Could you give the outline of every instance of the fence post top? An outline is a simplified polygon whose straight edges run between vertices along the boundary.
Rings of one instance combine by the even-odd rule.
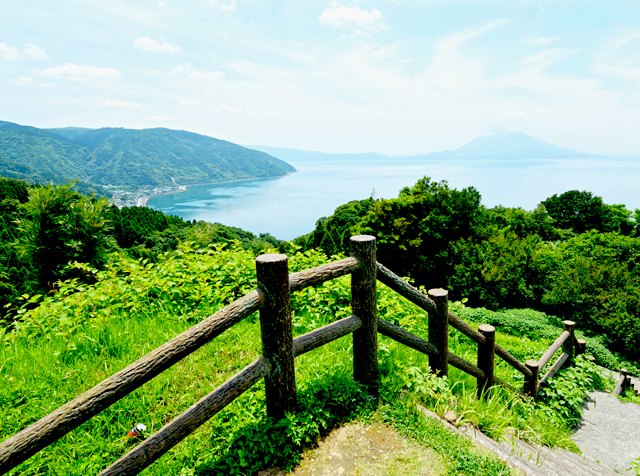
[[[354,235],[356,236],[351,236],[350,241],[355,242],[366,242],[375,241],[377,237],[370,235]]]
[[[430,296],[437,297],[441,297],[448,296],[448,291],[443,289],[437,288],[433,289],[428,290],[428,295]]]
[[[482,333],[495,333],[495,327],[491,325],[487,324],[482,324],[478,326],[478,330]]]
[[[570,328],[575,326],[575,322],[570,320],[565,320],[564,319],[563,324],[565,328]]]
[[[530,368],[538,368],[539,365],[537,360],[526,360],[525,365]]]
[[[264,254],[257,257],[256,258],[256,262],[265,263],[279,262],[283,261],[287,261],[288,259],[287,255],[283,254]]]

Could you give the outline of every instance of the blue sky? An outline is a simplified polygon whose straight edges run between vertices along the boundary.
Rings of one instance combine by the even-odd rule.
[[[189,130],[242,144],[256,144],[331,152],[376,152],[391,155],[415,154],[456,148],[479,136],[503,132],[523,132],[558,145],[594,153],[640,156],[640,1],[443,0],[317,1],[201,0],[122,1],[62,0],[56,1],[5,1],[0,18],[0,119],[38,127],[164,127]]]

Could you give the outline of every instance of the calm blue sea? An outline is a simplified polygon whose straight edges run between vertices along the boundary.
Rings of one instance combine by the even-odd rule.
[[[348,162],[341,160],[287,160],[299,171],[281,178],[189,187],[186,192],[153,197],[146,203],[149,207],[190,220],[204,220],[242,228],[257,234],[268,232],[280,239],[289,240],[312,231],[318,218],[332,214],[336,207],[351,200],[366,198],[374,194],[376,198],[394,198],[402,187],[414,184],[416,180],[426,175],[435,180],[448,180],[451,187],[460,188],[472,186],[480,191],[484,206],[502,205],[532,210],[540,202],[553,194],[575,189],[589,191],[599,196],[608,204],[624,204],[630,209],[640,208],[640,197],[638,184],[640,180],[640,159],[564,159],[510,160],[460,159],[438,161],[419,159],[397,159],[355,160]]]

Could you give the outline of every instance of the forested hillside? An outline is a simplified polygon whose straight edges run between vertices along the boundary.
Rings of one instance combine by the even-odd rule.
[[[97,270],[104,269],[111,253],[124,249],[132,257],[155,260],[161,253],[176,249],[179,242],[190,241],[199,247],[221,242],[239,241],[246,249],[255,250],[286,245],[267,234],[258,237],[241,229],[205,222],[190,222],[146,208],[136,207],[119,209],[105,200],[80,194],[71,189],[71,184],[60,186],[32,186],[28,182],[0,177],[0,304],[5,320],[12,321],[17,310],[25,300],[24,295],[41,297],[32,300],[31,306],[45,296],[56,292],[58,281],[77,277],[89,283],[93,281],[91,274],[72,263],[77,262],[85,263]]]
[[[281,176],[294,171],[292,166],[265,153],[245,148],[229,142],[185,131],[179,131],[160,128],[139,130],[116,128],[89,129],[71,128],[46,130],[0,121],[0,157],[4,158],[0,163],[0,169],[6,172],[5,176],[21,178],[40,183],[50,180],[59,185],[71,179],[96,186],[111,185],[126,188],[184,185]]]
[[[305,249],[322,248],[328,254],[347,252],[349,236],[363,233],[378,236],[378,260],[397,273],[406,276],[427,287],[442,287],[450,290],[452,299],[467,299],[471,307],[485,306],[491,309],[528,307],[576,321],[579,327],[604,336],[610,347],[632,359],[640,359],[640,247],[640,209],[633,213],[621,205],[608,205],[589,192],[575,190],[547,198],[533,211],[501,207],[487,208],[481,205],[481,193],[472,187],[459,190],[451,189],[446,182],[434,182],[425,176],[412,187],[405,187],[396,199],[354,201],[337,208],[333,216],[319,219],[313,233],[294,240]]]

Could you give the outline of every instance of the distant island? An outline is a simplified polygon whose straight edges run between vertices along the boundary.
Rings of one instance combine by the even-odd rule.
[[[458,149],[411,156],[396,157],[383,155],[371,152],[355,154],[333,154],[258,145],[252,145],[246,147],[264,152],[284,160],[341,160],[339,159],[370,161],[375,160],[414,159],[419,158],[427,160],[436,159],[506,159],[519,160],[542,159],[598,158],[599,156],[560,147],[535,138],[523,133],[508,133],[489,136],[482,136],[471,141]]]
[[[31,182],[61,184],[78,178],[79,182],[76,188],[84,193],[93,192],[109,196],[116,192],[137,192],[139,196],[146,189],[146,195],[177,190],[188,185],[277,177],[296,171],[291,165],[268,154],[211,137],[185,131],[160,128],[138,130],[134,129],[112,128],[89,129],[76,127],[53,129],[40,129],[8,122],[0,121],[0,175],[11,178],[25,179]]]

